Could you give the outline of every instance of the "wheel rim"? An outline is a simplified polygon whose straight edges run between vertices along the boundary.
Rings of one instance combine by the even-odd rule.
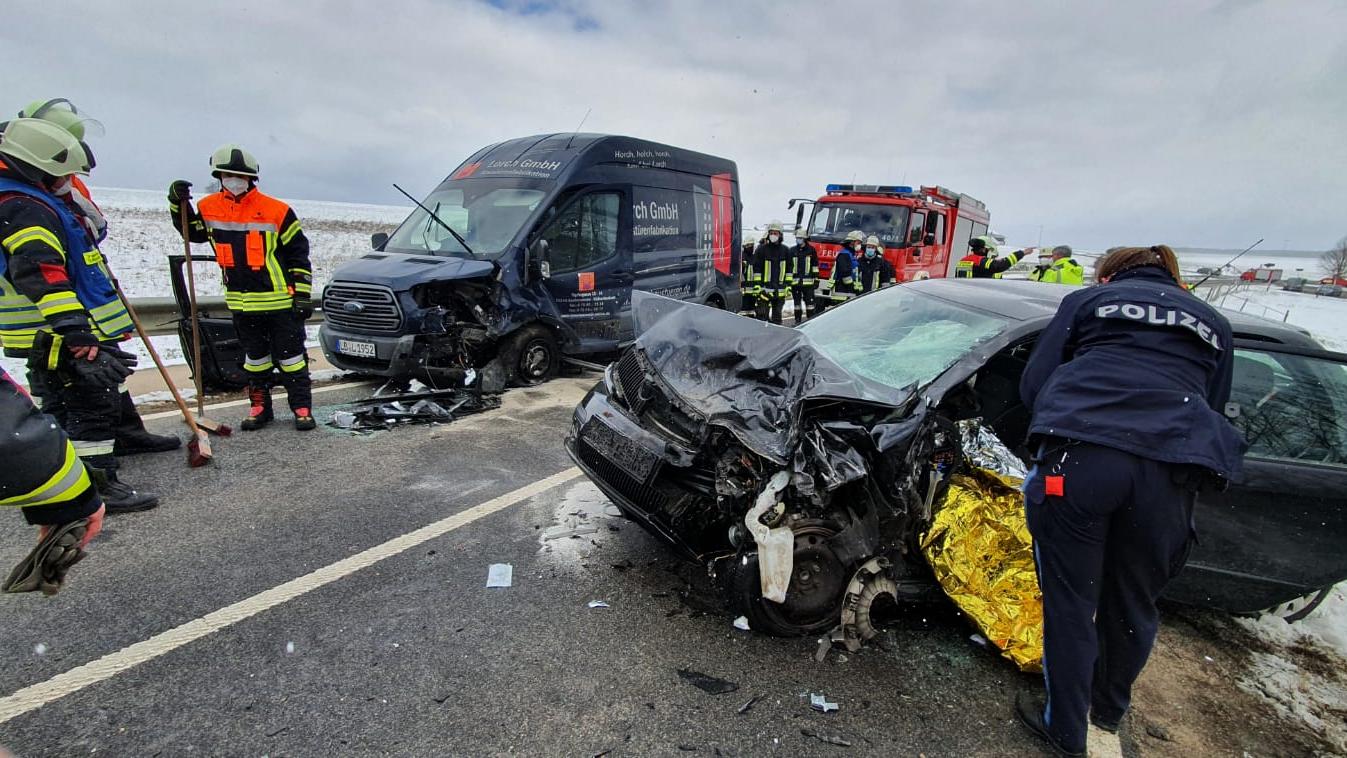
[[[796,527],[792,574],[785,603],[779,604],[758,598],[763,612],[781,627],[806,632],[839,615],[841,594],[850,578],[845,566],[827,543],[836,531],[826,526],[814,524]]]
[[[520,374],[524,377],[530,379],[538,379],[544,377],[550,371],[552,359],[551,352],[547,344],[542,339],[536,339],[528,342],[520,357]]]

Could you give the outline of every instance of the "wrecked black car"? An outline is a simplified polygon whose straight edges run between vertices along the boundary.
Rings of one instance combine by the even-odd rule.
[[[976,418],[1022,460],[1030,412],[1019,401],[1018,381],[1033,345],[1068,288],[1028,282],[929,280],[881,290],[791,329],[649,295],[633,298],[639,337],[576,409],[566,447],[578,465],[629,517],[691,560],[702,562],[721,578],[756,630],[783,635],[812,633],[833,627],[852,596],[879,578],[897,600],[929,596],[935,586],[917,546],[955,471],[965,464],[957,423]],[[1347,577],[1347,356],[1325,351],[1306,334],[1286,325],[1230,313],[1238,347],[1229,415],[1250,442],[1243,481],[1198,499],[1196,520],[1201,543],[1167,594],[1172,600],[1238,612],[1253,612],[1321,590]]]

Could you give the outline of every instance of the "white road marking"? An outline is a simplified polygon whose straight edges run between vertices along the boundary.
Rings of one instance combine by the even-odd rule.
[[[342,382],[338,383],[319,386],[312,389],[312,394],[318,394],[346,389],[364,384],[366,382]],[[214,409],[247,406],[250,401],[246,398],[235,400],[204,405],[206,411]],[[141,415],[142,420],[153,420],[180,416],[180,411],[176,409]],[[195,401],[188,401],[189,408],[195,412]]]
[[[187,644],[354,573],[430,540],[470,524],[486,516],[517,504],[580,476],[579,469],[572,467],[395,538],[302,576],[60,674],[45,681],[23,688],[0,700],[0,724],[170,652]]]

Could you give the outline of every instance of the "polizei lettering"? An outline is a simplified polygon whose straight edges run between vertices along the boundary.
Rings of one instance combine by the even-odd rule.
[[[1207,324],[1192,314],[1178,308],[1163,307],[1152,304],[1124,303],[1117,303],[1098,306],[1094,314],[1100,318],[1126,319],[1155,326],[1177,327],[1191,331],[1217,350],[1224,349],[1216,332]]]

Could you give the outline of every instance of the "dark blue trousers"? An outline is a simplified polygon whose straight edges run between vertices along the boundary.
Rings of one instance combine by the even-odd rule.
[[[1044,718],[1050,732],[1067,749],[1084,750],[1090,712],[1104,722],[1118,723],[1129,706],[1131,689],[1152,649],[1158,628],[1157,600],[1167,583],[1179,572],[1186,560],[1192,534],[1191,518],[1194,493],[1187,480],[1188,469],[1090,443],[1048,439],[1041,448],[1040,459],[1024,484],[1027,522],[1032,535],[1044,608],[1044,675],[1048,698]],[[1060,484],[1061,495],[1051,494],[1055,484]]]

